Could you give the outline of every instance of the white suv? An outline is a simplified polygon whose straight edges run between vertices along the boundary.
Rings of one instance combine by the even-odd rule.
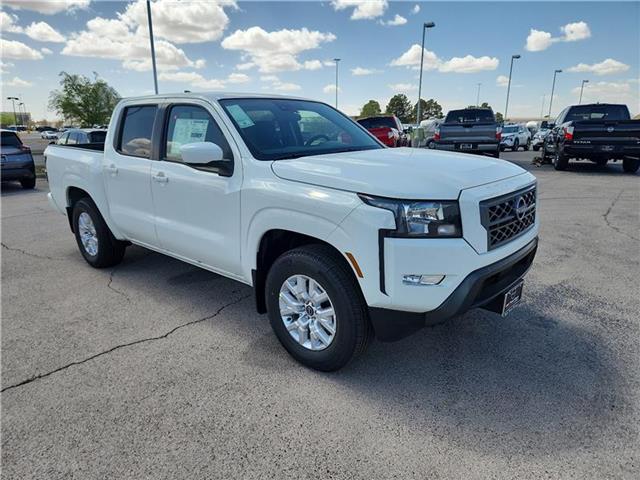
[[[188,93],[121,100],[114,112],[104,145],[51,145],[46,149],[51,205],[67,216],[83,257],[93,267],[108,267],[120,262],[129,242],[155,250],[252,286],[258,312],[267,313],[277,337],[290,354],[306,365],[321,370],[337,370],[363,349],[374,335],[382,341],[395,340],[474,307],[483,307],[506,314],[521,298],[523,276],[531,264],[537,248],[536,180],[531,174],[508,162],[457,153],[407,148],[387,149],[353,120],[322,102],[274,96]]]

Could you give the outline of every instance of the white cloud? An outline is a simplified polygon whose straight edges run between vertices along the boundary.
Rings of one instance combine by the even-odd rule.
[[[256,66],[255,63],[251,62],[245,62],[247,63],[243,63],[236,65],[236,69],[241,71],[248,70]]]
[[[220,89],[225,88],[224,81],[217,79],[207,79],[200,74],[195,72],[163,72],[159,74],[158,79],[162,81],[181,83],[190,85],[197,88],[206,89]]]
[[[90,0],[6,0],[2,0],[3,6],[5,6],[17,10],[29,10],[48,15],[71,11],[77,9],[84,9],[90,4]]]
[[[280,82],[276,82],[272,87],[274,90],[288,92],[301,90],[302,87],[299,85],[294,83]]]
[[[17,25],[18,17],[15,15],[2,11],[0,11],[0,29],[2,32],[13,33],[19,33],[23,32],[23,29]]]
[[[444,73],[475,73],[480,71],[495,70],[499,64],[498,58],[488,56],[476,57],[469,55],[462,57],[454,57],[448,60],[440,59],[435,53],[424,49],[424,70],[437,70]],[[405,52],[399,57],[393,60],[390,64],[393,66],[403,66],[419,70],[420,66],[421,46],[415,43]]]
[[[319,69],[323,67],[323,63],[319,60],[312,60],[308,61],[303,62],[303,68],[307,70],[315,70]]]
[[[631,110],[636,112],[640,111],[640,105],[639,92],[637,86],[628,81],[618,82],[610,82],[603,81],[585,84],[583,95],[583,103],[603,102],[624,103],[628,105]],[[573,88],[572,93],[577,99],[580,94],[580,86]]]
[[[584,40],[591,37],[590,29],[587,23],[581,21],[579,22],[571,23],[564,25],[561,29],[564,35],[562,40],[567,42]]]
[[[0,61],[0,73],[7,73],[10,68],[14,67],[14,64],[9,62]]]
[[[227,82],[229,83],[238,84],[242,84],[246,83],[250,81],[250,77],[248,75],[241,73],[231,73],[227,78]]]
[[[4,86],[17,87],[30,87],[34,84],[33,83],[22,79],[16,76],[12,80],[6,81],[3,82]]]
[[[165,0],[157,0],[152,3],[153,28],[155,37],[165,39],[176,44],[205,42],[219,39],[228,25],[229,19],[224,8],[237,8],[236,2],[231,0],[187,1]],[[129,4],[124,12],[118,16],[132,29],[139,29],[147,36],[147,9],[145,0],[138,0],[134,3]]]
[[[395,84],[390,84],[388,85],[391,90],[398,92],[406,92],[413,91],[417,90],[417,85],[408,83],[399,83]]]
[[[591,64],[579,63],[578,65],[568,68],[567,71],[576,73],[583,72],[592,73],[596,75],[608,75],[621,73],[629,70],[630,66],[616,60],[608,58],[600,63]]]
[[[317,68],[316,62],[312,61],[306,65],[297,60],[297,55],[307,50],[316,49],[323,43],[333,41],[336,37],[331,33],[324,33],[317,31],[311,31],[305,28],[298,30],[285,29],[277,31],[268,32],[257,25],[246,30],[237,30],[222,41],[222,47],[229,50],[238,50],[244,53],[248,60],[259,68],[259,72],[268,73],[298,70],[306,67]]]
[[[2,56],[5,60],[6,58],[24,60],[38,60],[43,58],[41,53],[19,41],[13,41],[0,38],[0,49],[2,52]]]
[[[43,42],[61,43],[65,42],[65,37],[47,23],[42,21],[40,22],[32,22],[24,31],[26,35],[35,40]]]
[[[278,82],[279,80],[279,78],[275,75],[264,75],[260,77],[260,80],[264,82]]]
[[[587,23],[581,21],[567,24],[559,28],[563,35],[558,37],[553,37],[551,33],[531,28],[526,41],[525,49],[533,52],[547,50],[553,43],[562,42],[571,42],[583,40],[590,38],[591,34],[590,29]]]
[[[407,23],[407,19],[404,17],[400,15],[396,14],[394,18],[391,20],[385,21],[381,21],[379,22],[383,25],[390,26],[399,26],[403,25]]]
[[[382,73],[379,70],[360,67],[358,67],[351,69],[352,76],[365,76],[374,74],[378,73]]]
[[[53,54],[53,51],[48,48],[41,48],[40,50],[42,54],[49,55]]]
[[[411,12],[412,14],[416,14],[420,12],[420,7],[417,3],[412,9]]]
[[[507,76],[503,75],[499,75],[496,79],[496,85],[500,87],[507,87],[508,85],[509,78]]]
[[[548,48],[554,41],[551,34],[547,32],[534,29],[531,29],[526,41],[525,49],[534,52],[538,51],[542,51]]]
[[[323,88],[323,92],[326,93],[335,93],[336,89],[336,85],[334,84],[328,84]],[[339,93],[341,89],[342,88],[338,88]]]
[[[353,20],[368,19],[376,18],[382,16],[386,10],[388,6],[387,0],[332,0],[331,4],[336,11],[352,8],[354,9],[350,18]]]

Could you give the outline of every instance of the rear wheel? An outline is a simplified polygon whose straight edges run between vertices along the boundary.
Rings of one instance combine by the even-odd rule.
[[[331,247],[323,245],[309,245],[286,252],[275,261],[268,274],[266,282],[267,309],[272,329],[283,346],[297,361],[311,368],[323,371],[333,371],[341,368],[366,349],[372,334],[366,304],[353,275],[348,266]]]
[[[435,147],[435,142],[433,140],[429,140],[427,144],[427,148],[430,149],[434,149]]]
[[[624,172],[629,173],[636,173],[638,170],[640,166],[640,160],[638,159],[625,158],[624,160],[623,158],[623,168]]]
[[[34,189],[36,185],[36,179],[35,174],[33,177],[29,178],[25,178],[20,180],[21,185],[23,189]]]
[[[554,156],[553,163],[554,168],[559,171],[566,170],[568,166],[569,160],[569,158],[565,155],[556,150],[556,152]]]
[[[113,266],[121,262],[125,252],[126,247],[126,243],[116,239],[109,229],[94,203],[88,198],[83,198],[74,205],[72,219],[76,240],[81,253],[87,262],[92,266],[96,268],[103,268]]]

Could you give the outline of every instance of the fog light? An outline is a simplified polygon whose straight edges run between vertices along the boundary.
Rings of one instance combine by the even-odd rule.
[[[436,285],[440,284],[445,277],[444,275],[428,275],[410,274],[408,275],[403,275],[403,284],[410,285]]]

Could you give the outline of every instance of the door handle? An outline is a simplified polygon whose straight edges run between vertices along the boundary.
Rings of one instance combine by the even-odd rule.
[[[158,172],[158,174],[154,175],[153,178],[156,182],[161,183],[167,183],[169,179],[165,176],[164,172]]]
[[[105,168],[106,171],[113,175],[116,175],[118,171],[118,168],[114,165],[116,164],[112,164],[106,167]]]

